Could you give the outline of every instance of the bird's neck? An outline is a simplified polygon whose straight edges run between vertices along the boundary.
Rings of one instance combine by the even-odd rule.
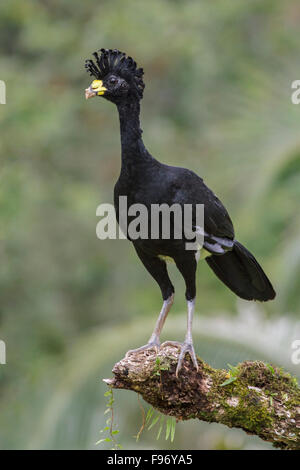
[[[138,100],[123,102],[117,106],[118,108],[120,123],[121,140],[122,158],[122,169],[128,168],[145,157],[147,153],[142,140],[142,130],[140,127],[140,104]]]

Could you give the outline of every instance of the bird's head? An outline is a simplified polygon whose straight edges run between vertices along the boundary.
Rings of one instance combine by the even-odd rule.
[[[86,60],[85,67],[90,74],[94,79],[90,86],[85,91],[86,99],[97,96],[103,97],[116,104],[120,104],[124,101],[137,99],[138,100],[142,99],[143,95],[143,91],[145,86],[142,78],[143,72],[143,68],[137,68],[137,64],[131,57],[127,57],[126,54],[116,50],[106,49],[102,49],[93,53],[95,60]]]

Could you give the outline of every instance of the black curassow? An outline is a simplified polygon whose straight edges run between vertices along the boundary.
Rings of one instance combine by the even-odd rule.
[[[235,240],[233,224],[225,208],[216,196],[194,172],[184,168],[165,165],[152,157],[143,144],[139,118],[140,112],[140,102],[144,92],[143,69],[138,68],[134,60],[117,50],[102,49],[93,54],[95,59],[86,61],[85,68],[95,79],[85,93],[87,99],[98,95],[116,104],[119,114],[120,122],[122,157],[121,172],[114,191],[114,200],[117,218],[120,225],[119,196],[126,196],[128,206],[137,203],[143,204],[149,208],[154,204],[167,204],[170,208],[174,203],[182,205],[192,204],[194,221],[194,207],[198,204],[204,204],[204,230],[203,251],[207,263],[222,282],[241,298],[249,300],[269,301],[275,297],[275,292],[268,278],[252,254],[241,244]],[[173,302],[174,288],[168,275],[165,258],[172,258],[185,281],[188,312],[187,333],[183,344],[170,341],[166,343],[175,344],[181,348],[176,374],[178,374],[187,351],[197,369],[198,367],[192,339],[192,324],[196,293],[196,271],[198,256],[196,250],[186,250],[184,235],[181,239],[170,238],[165,240],[161,236],[157,239],[137,239],[131,240],[139,257],[148,271],[158,283],[162,293],[163,305],[153,332],[147,344],[137,350],[143,350],[160,347],[160,334],[166,318]]]

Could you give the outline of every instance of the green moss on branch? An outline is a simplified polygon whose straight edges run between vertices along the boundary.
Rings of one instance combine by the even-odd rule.
[[[258,361],[253,362],[247,361],[238,365],[233,372],[214,369],[198,358],[199,369],[197,373],[188,355],[177,379],[175,374],[178,357],[178,349],[169,345],[160,349],[158,356],[151,350],[135,353],[123,359],[115,365],[113,370],[114,378],[105,380],[112,388],[133,390],[138,393],[155,408],[166,415],[174,416],[179,420],[186,420],[196,418],[204,421],[221,423],[231,427],[241,428],[248,433],[254,434],[267,441],[272,442],[274,446],[284,449],[300,449],[300,390],[296,380],[279,368],[270,366]]]

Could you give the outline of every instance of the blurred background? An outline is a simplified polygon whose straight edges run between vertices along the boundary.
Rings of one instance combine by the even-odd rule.
[[[300,6],[298,1],[265,0],[216,2],[194,0],[182,1],[100,0],[2,0],[0,6],[0,77],[7,85],[6,105],[0,105],[0,253],[0,338],[7,343],[7,365],[0,365],[0,445],[2,449],[102,449],[111,444],[95,445],[105,424],[105,385],[101,379],[111,376],[112,366],[127,350],[144,344],[149,337],[161,305],[160,291],[138,259],[130,243],[124,240],[101,241],[96,238],[96,207],[103,202],[112,202],[113,187],[120,170],[120,143],[117,110],[105,100],[84,101],[84,90],[91,82],[84,68],[84,60],[100,47],[117,48],[133,56],[144,69],[146,86],[142,109],[142,124],[145,144],[154,156],[166,163],[188,167],[200,175],[225,204],[234,222],[238,239],[255,253],[277,290],[277,300],[264,305],[239,301],[213,274],[204,262],[198,266],[198,297],[194,336],[197,353],[214,367],[223,367],[247,359],[261,359],[281,366],[300,377],[300,367],[291,363],[291,341],[300,338],[300,213],[300,107],[291,103],[291,82],[300,78],[299,59],[299,34]],[[191,421],[177,424],[174,443],[157,438],[155,429],[143,433],[138,444],[133,437],[139,430],[142,418],[136,394],[119,390],[115,396],[115,423],[120,432],[118,439],[123,448],[232,449],[271,448],[259,439],[222,426]],[[161,339],[183,339],[185,331],[185,305],[183,280],[171,264],[170,273],[178,293]]]

